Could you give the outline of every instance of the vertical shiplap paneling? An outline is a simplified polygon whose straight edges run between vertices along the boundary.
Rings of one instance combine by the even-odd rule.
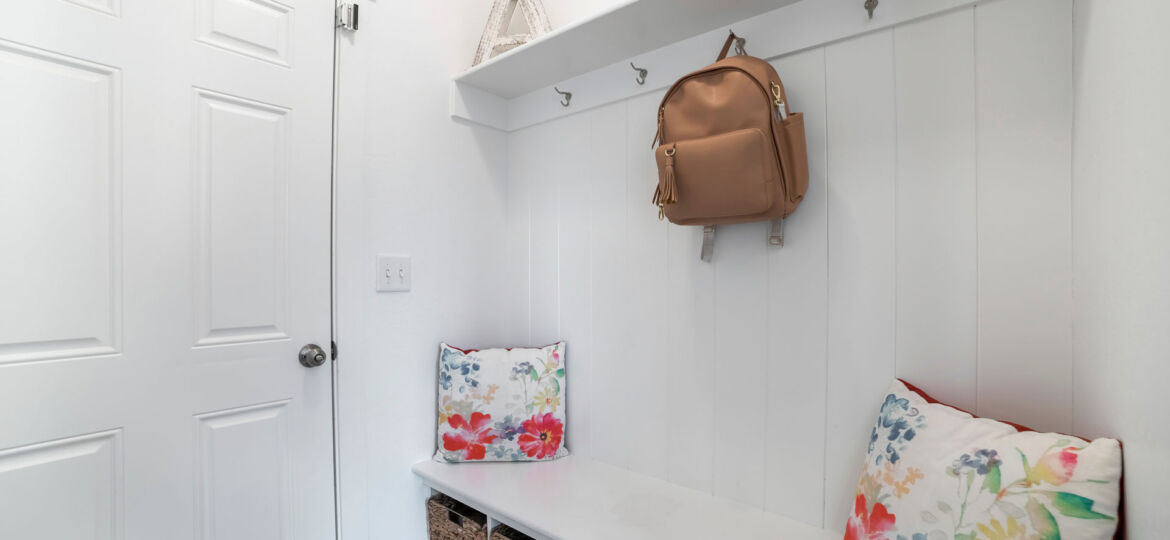
[[[626,215],[628,251],[623,264],[632,289],[621,300],[629,318],[627,329],[631,334],[624,349],[626,362],[619,376],[627,377],[628,398],[632,399],[629,411],[638,411],[623,418],[627,424],[630,469],[663,479],[667,478],[667,463],[662,458],[662,443],[668,436],[668,422],[660,421],[671,416],[667,399],[657,391],[670,360],[664,355],[666,322],[661,309],[668,301],[667,222],[657,220],[657,212],[650,202],[657,176],[653,153],[650,147],[656,128],[656,115],[660,96],[656,92],[627,100],[627,138]],[[608,290],[604,294],[613,294],[618,291]]]
[[[533,127],[528,141],[531,167],[517,172],[525,176],[530,196],[528,203],[530,224],[529,235],[529,256],[531,288],[530,293],[530,333],[528,345],[542,346],[559,340],[559,302],[558,272],[560,183],[556,177],[546,172],[559,169],[563,166],[566,150],[558,143],[569,135],[575,122],[563,121],[543,124]]]
[[[827,263],[827,219],[824,48],[818,48],[778,60],[773,63],[785,84],[788,100],[793,110],[804,115],[810,174],[809,189],[798,210],[786,220],[786,245],[779,249],[769,248],[768,263],[769,285],[767,337],[768,341],[767,389],[768,403],[765,509],[818,526],[823,522],[824,463]]]
[[[591,172],[591,115],[573,115],[563,121],[567,126],[557,143],[560,157],[554,169],[563,172],[546,179],[560,183],[558,210],[559,235],[557,263],[560,306],[560,338],[567,342],[566,366],[568,381],[566,386],[568,433],[566,445],[575,455],[591,456],[591,428],[592,408],[589,401],[595,360],[592,326],[591,272],[592,240],[592,194],[595,177]]]
[[[766,222],[717,227],[713,260],[715,276],[715,364],[714,491],[716,495],[762,508],[765,490],[766,427],[770,421],[785,421],[768,418],[767,396],[768,294],[768,250]]]
[[[978,414],[1022,423],[1041,430],[1068,431],[1071,427],[1071,191],[1072,45],[1071,3],[1066,0],[1036,0],[980,4],[975,10],[977,83],[979,300]]]
[[[1170,4],[1162,2],[1099,0],[1076,2],[1076,103],[1074,164],[1075,344],[1074,431],[1077,435],[1118,437],[1124,444],[1126,539],[1165,538],[1170,530],[1170,513],[1165,512],[1166,486],[1170,484],[1170,425],[1165,416],[1166,381],[1170,380],[1166,351],[1170,349],[1170,249],[1170,151],[1170,132],[1166,121],[1170,114],[1170,37],[1164,25],[1170,18]]]
[[[660,313],[668,323],[665,356],[668,362],[663,375],[666,385],[658,394],[668,401],[670,409],[666,447],[671,450],[663,456],[668,466],[668,479],[673,482],[705,492],[711,492],[714,465],[715,389],[712,383],[718,368],[715,355],[714,266],[699,259],[702,234],[702,227],[669,226],[668,233],[669,296]]]
[[[507,268],[505,274],[508,303],[505,310],[508,320],[505,342],[510,346],[529,343],[531,338],[530,295],[531,282],[530,275],[530,201],[529,182],[536,155],[531,148],[535,129],[526,129],[511,134],[508,140],[508,172],[507,187],[508,191],[506,225],[507,231],[505,264]]]
[[[769,249],[763,224],[719,227],[713,264],[697,261],[701,230],[658,223],[648,201],[656,176],[648,147],[658,95],[644,96],[518,132],[510,138],[509,226],[509,256],[518,261],[507,285],[525,298],[513,317],[524,322],[523,342],[564,336],[570,340],[570,362],[580,361],[587,380],[570,383],[570,440],[576,452],[832,529],[842,529],[874,414],[887,384],[896,374],[918,383],[952,403],[1046,428],[1067,429],[1069,318],[1069,38],[1067,1],[988,3],[777,60],[795,109],[805,112],[812,178],[809,195],[787,225],[787,247]],[[542,303],[546,294],[558,298],[559,312]],[[537,185],[556,174],[557,183]]]
[[[626,429],[630,410],[625,409],[628,377],[624,373],[628,367],[623,352],[630,338],[626,323],[628,319],[624,295],[628,292],[625,258],[626,252],[625,225],[626,221],[627,107],[625,101],[596,109],[589,113],[591,126],[589,151],[591,196],[591,274],[593,342],[590,389],[592,455],[599,460],[621,467],[628,466],[628,440]]]
[[[973,10],[966,9],[900,26],[895,31],[897,139],[896,231],[897,293],[896,375],[929,390],[933,396],[970,411],[976,406],[976,249],[974,45]]]
[[[826,47],[828,182],[828,335],[825,515],[825,527],[843,530],[871,427],[882,393],[895,375],[894,356],[895,209],[894,192],[896,144],[893,50],[892,31],[882,31]]]

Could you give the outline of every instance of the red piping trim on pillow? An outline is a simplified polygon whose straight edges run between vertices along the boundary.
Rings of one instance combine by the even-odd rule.
[[[943,405],[968,414],[976,418],[985,418],[965,410],[940,401],[934,398],[919,388],[908,382],[900,378],[896,380],[901,382],[911,391],[916,393],[922,398],[929,403]],[[1019,432],[1035,432],[1035,430],[1019,424],[996,419],[991,419],[998,422],[1006,424],[1013,427]]]
[[[519,347],[507,347],[503,350],[510,351],[516,349],[541,349],[563,343],[565,341],[559,341],[557,342],[546,345],[534,347],[527,347],[523,346]],[[461,348],[445,343],[441,343],[441,345],[461,352],[465,354],[476,352],[478,352],[485,349],[467,349]]]

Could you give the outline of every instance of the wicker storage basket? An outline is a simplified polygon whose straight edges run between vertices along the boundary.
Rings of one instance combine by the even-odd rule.
[[[490,540],[534,540],[533,538],[506,525],[501,524],[492,529],[490,536]]]
[[[427,500],[427,521],[430,540],[487,540],[486,516],[479,512],[445,495],[437,494]]]

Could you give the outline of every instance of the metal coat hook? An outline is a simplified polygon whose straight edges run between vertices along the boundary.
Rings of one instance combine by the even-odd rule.
[[[735,51],[736,55],[746,55],[745,46],[746,42],[746,38],[742,37],[737,37],[735,40]]]
[[[878,5],[879,0],[866,0],[864,7],[867,10],[869,19],[873,19],[874,12]]]
[[[644,85],[648,74],[648,70],[644,68],[639,68],[632,63],[634,62],[630,62],[630,66],[638,73],[638,77],[636,79],[637,85]]]
[[[556,87],[554,85],[554,90],[559,94],[563,96],[563,99],[560,104],[564,107],[569,107],[573,94],[570,92],[561,91]]]

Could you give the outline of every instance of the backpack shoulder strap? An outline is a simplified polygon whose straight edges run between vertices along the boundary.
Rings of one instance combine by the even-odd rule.
[[[771,220],[770,226],[769,239],[769,244],[773,246],[784,247],[784,218]]]
[[[700,257],[703,262],[710,262],[713,256],[715,229],[715,225],[709,225],[703,227],[703,234]]]

